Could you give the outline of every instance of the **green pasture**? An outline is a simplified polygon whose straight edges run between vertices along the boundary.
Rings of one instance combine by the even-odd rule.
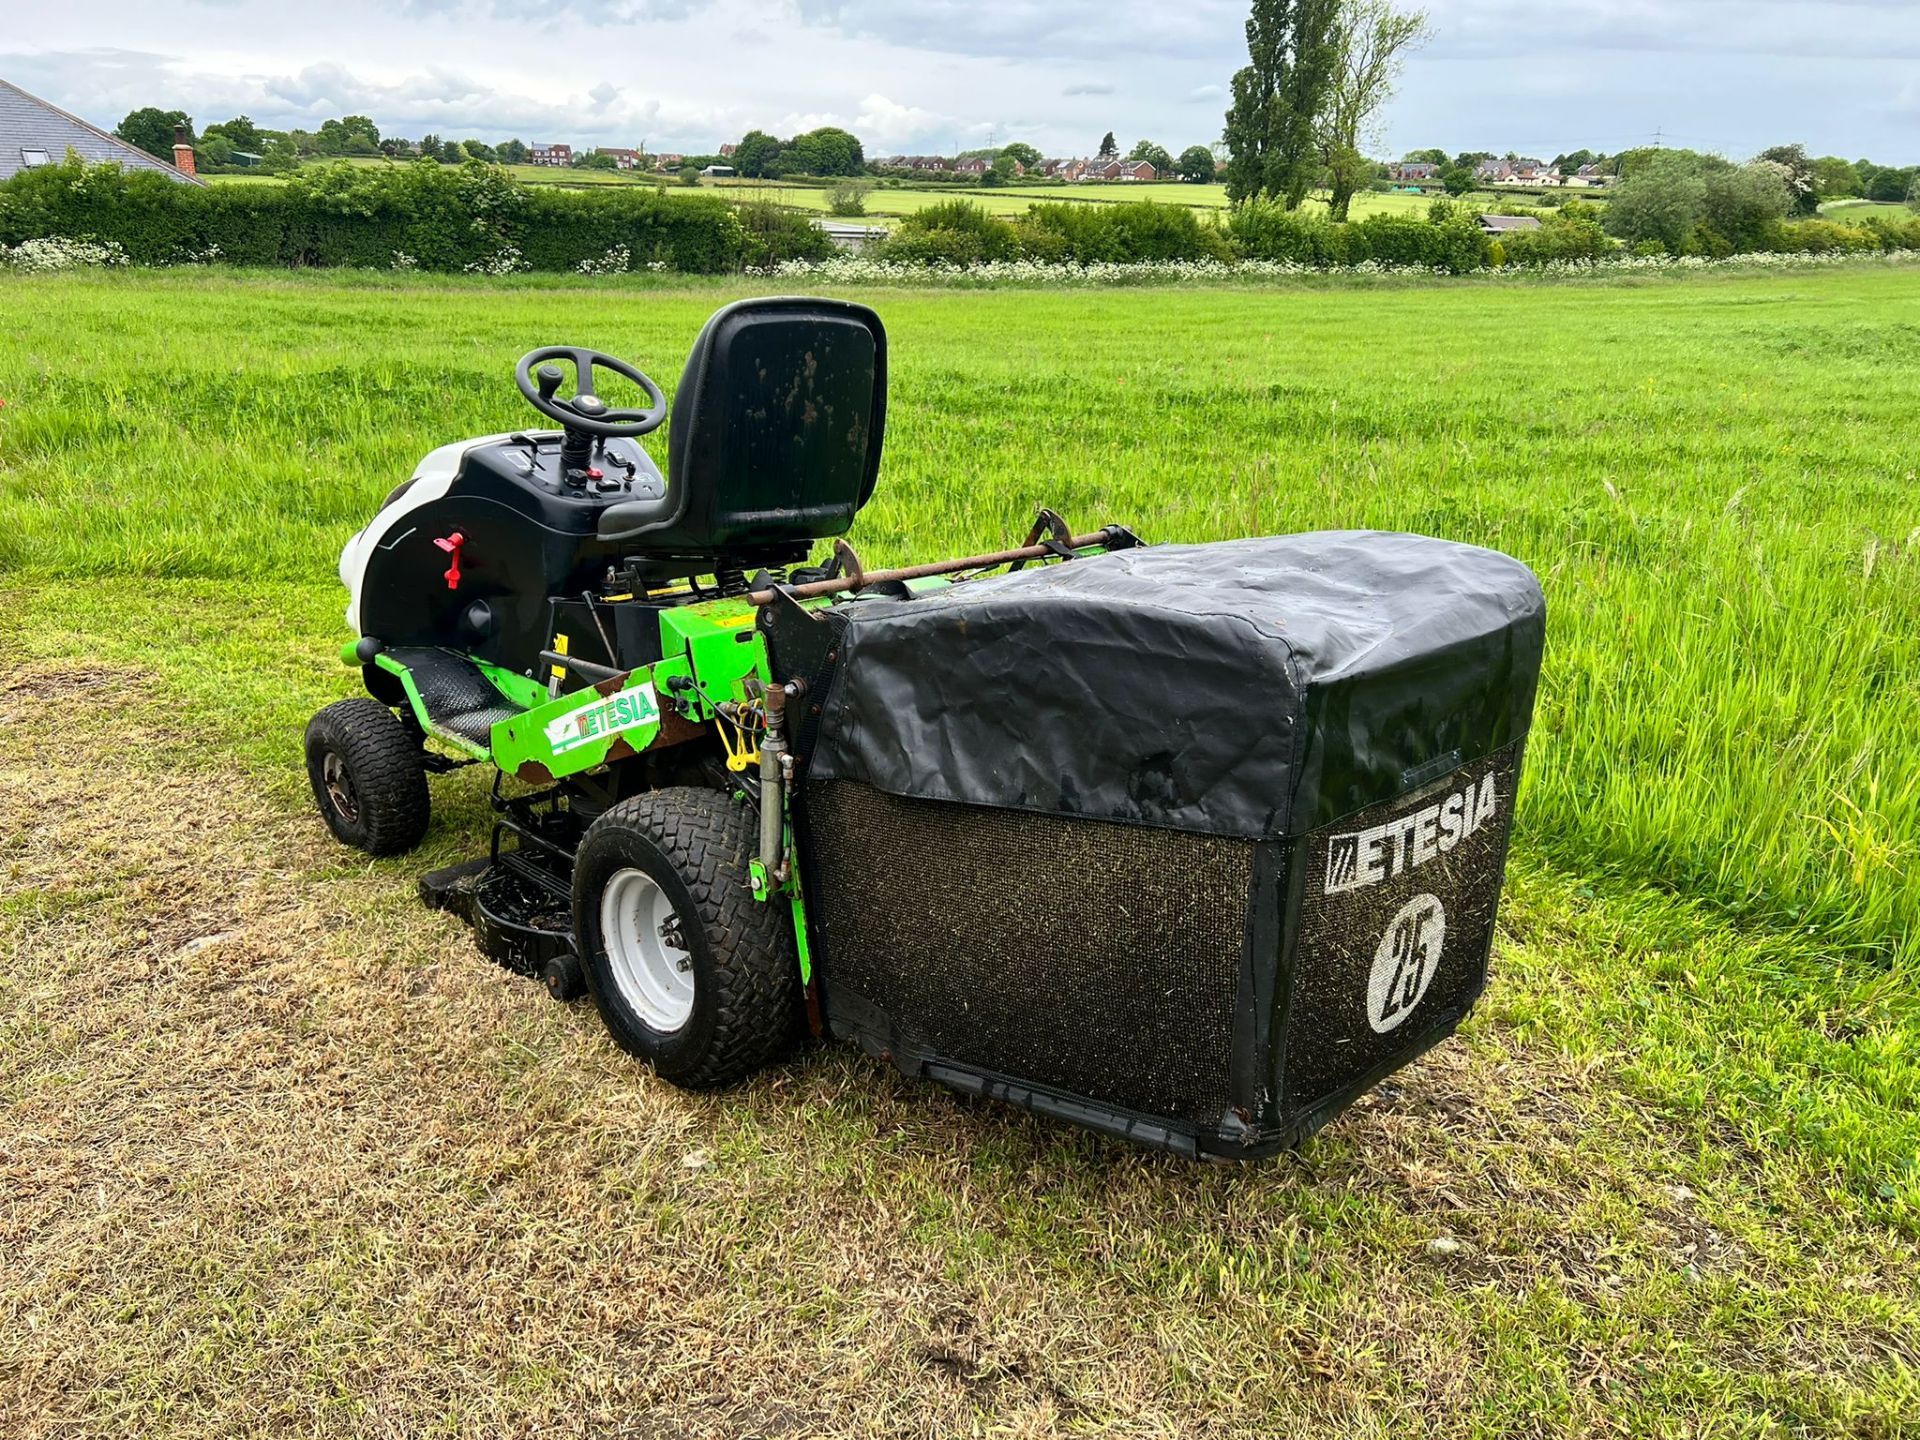
[[[1891,220],[1903,220],[1913,217],[1914,210],[1902,203],[1869,201],[1862,199],[1831,200],[1821,205],[1820,212],[1824,218],[1856,223],[1876,218]]]
[[[1920,692],[1920,272],[1868,265],[1756,274],[1122,290],[876,291],[893,344],[887,461],[853,539],[869,566],[996,548],[1049,503],[1082,529],[1123,521],[1157,542],[1359,526],[1412,530],[1500,548],[1534,567],[1549,598],[1549,645],[1490,996],[1455,1040],[1287,1162],[1203,1170],[899,1083],[836,1050],[738,1094],[694,1102],[646,1081],[584,1018],[491,969],[411,898],[415,872],[485,845],[484,780],[452,780],[423,857],[371,864],[327,846],[307,812],[298,736],[309,712],[355,688],[342,667],[338,548],[432,446],[532,423],[510,377],[520,352],[564,339],[631,356],[670,389],[699,324],[744,284],[171,271],[0,278],[0,1176],[0,1376],[14,1434],[524,1433],[607,1417],[668,1433],[1901,1436],[1920,1419]]]

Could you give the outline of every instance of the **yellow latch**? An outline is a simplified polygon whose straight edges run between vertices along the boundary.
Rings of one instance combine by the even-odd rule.
[[[744,772],[760,763],[760,752],[757,745],[750,740],[745,730],[717,718],[714,722],[726,755],[727,768],[735,773]]]

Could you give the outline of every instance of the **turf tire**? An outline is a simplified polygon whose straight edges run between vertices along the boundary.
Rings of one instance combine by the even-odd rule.
[[[753,899],[748,867],[758,842],[753,812],[715,789],[666,788],[631,798],[611,807],[591,824],[576,854],[573,887],[576,942],[588,989],[607,1028],[620,1047],[650,1064],[661,1077],[686,1090],[715,1089],[738,1082],[791,1051],[799,1035],[800,985],[788,906]],[[628,867],[649,875],[672,904],[692,965],[694,996],[688,1019],[668,1034],[652,1028],[628,1000],[616,980],[602,932],[601,899],[609,880]]]
[[[398,855],[419,845],[430,819],[430,798],[420,742],[391,710],[369,697],[338,701],[315,714],[304,735],[307,767],[317,805],[329,829],[342,842],[376,856]]]

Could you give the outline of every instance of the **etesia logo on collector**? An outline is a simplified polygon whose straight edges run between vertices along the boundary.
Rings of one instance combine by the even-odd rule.
[[[1459,844],[1497,815],[1499,799],[1494,774],[1488,773],[1476,785],[1472,780],[1434,804],[1367,829],[1330,836],[1324,894],[1335,894],[1377,884],[1414,869]]]

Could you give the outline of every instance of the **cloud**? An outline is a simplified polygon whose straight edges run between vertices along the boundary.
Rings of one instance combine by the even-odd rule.
[[[1546,6],[1534,0],[1431,0],[1429,11],[1437,35],[1429,53],[1441,58],[1571,58],[1616,52],[1764,56],[1809,59],[1866,59],[1882,61],[1920,58],[1920,33],[1907,0],[1701,0],[1683,5],[1641,0],[1569,0]]]
[[[868,94],[852,116],[833,111],[792,113],[782,118],[774,128],[782,137],[825,126],[844,127],[860,138],[869,156],[915,149],[920,142],[950,143],[957,133],[980,131],[990,128],[987,121],[968,125],[950,115],[940,114],[921,107],[902,104],[880,93]]]
[[[406,16],[440,18],[488,18],[518,23],[539,22],[554,24],[570,20],[589,26],[627,25],[650,21],[680,21],[690,14],[689,0],[401,0],[399,11]]]
[[[1102,96],[1115,94],[1116,87],[1112,83],[1102,82],[1086,81],[1069,84],[1061,92],[1065,97]]]
[[[849,35],[874,38],[895,46],[990,58],[1029,59],[1037,55],[1185,57],[1210,56],[1239,41],[1245,17],[1245,0],[1189,0],[1179,7],[1116,4],[1103,0],[929,0],[905,5],[892,0],[797,0],[798,15],[808,24],[833,27]]]
[[[1217,84],[1206,84],[1195,88],[1185,97],[1189,103],[1213,102],[1225,98],[1227,92],[1224,86]]]
[[[606,81],[575,95],[534,96],[451,67],[437,65],[391,77],[370,76],[335,63],[318,63],[285,73],[219,74],[199,70],[186,58],[156,52],[93,50],[0,56],[0,71],[30,91],[107,126],[137,106],[154,104],[185,109],[202,123],[243,112],[271,128],[315,128],[322,119],[345,114],[368,114],[385,133],[413,137],[429,131],[466,138],[566,138],[589,142],[624,143],[661,132],[695,139],[738,132],[741,127],[727,111],[632,99]]]

